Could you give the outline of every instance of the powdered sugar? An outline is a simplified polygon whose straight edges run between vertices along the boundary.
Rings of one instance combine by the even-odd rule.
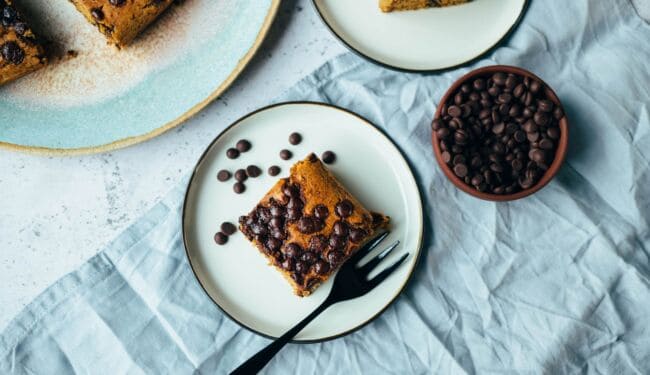
[[[36,28],[42,30],[41,34],[63,50],[75,50],[77,57],[54,59],[49,66],[3,88],[3,95],[16,102],[66,107],[94,104],[118,96],[136,85],[152,72],[167,66],[183,56],[183,52],[200,46],[202,41],[218,34],[223,24],[235,9],[236,0],[187,0],[178,5],[173,5],[157,21],[129,46],[121,50],[108,44],[102,34],[86,21],[73,5],[64,1],[32,0],[24,2],[30,18],[37,22]]]

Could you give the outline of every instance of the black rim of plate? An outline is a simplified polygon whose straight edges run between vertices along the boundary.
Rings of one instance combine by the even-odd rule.
[[[530,0],[525,0],[520,14],[503,36],[488,48],[474,57],[460,63],[441,68],[429,69],[413,69],[392,65],[374,58],[358,50],[353,46],[332,27],[326,19],[317,2],[319,0],[312,0],[312,4],[323,23],[334,37],[337,39],[351,51],[360,57],[375,64],[383,67],[389,69],[407,73],[439,73],[451,70],[465,66],[477,61],[497,48],[506,41],[507,41],[524,18],[530,4]]]
[[[327,103],[308,101],[287,101],[262,107],[247,114],[235,121],[223,130],[207,147],[199,158],[193,170],[185,192],[182,213],[181,233],[186,256],[191,269],[197,282],[211,301],[229,318],[243,328],[249,331],[269,339],[275,340],[278,337],[271,336],[250,327],[245,324],[230,314],[223,308],[219,304],[209,293],[196,272],[189,253],[189,247],[187,242],[186,225],[187,204],[191,188],[199,168],[204,161],[208,153],[217,141],[232,128],[238,125],[247,119],[261,112],[285,105],[311,105],[322,106],[341,111],[351,115],[361,120],[386,138],[398,151],[408,166],[408,171],[416,185],[420,207],[422,207],[422,197],[410,164],[402,151],[383,130],[364,117],[352,111]],[[379,311],[364,322],[353,328],[338,334],[318,339],[302,340],[291,340],[290,342],[296,344],[305,344],[318,343],[328,341],[342,337],[354,332],[364,327],[376,319],[393,304],[406,288],[417,269],[421,258],[423,237],[423,226],[420,231],[418,241],[416,248],[416,258],[409,274],[399,290],[391,300]],[[423,210],[419,213],[423,217]]]

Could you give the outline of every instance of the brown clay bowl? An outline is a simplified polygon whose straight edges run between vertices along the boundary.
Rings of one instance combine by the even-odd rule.
[[[557,173],[565,159],[568,144],[569,132],[568,122],[566,114],[559,99],[553,90],[542,80],[532,73],[524,69],[512,66],[500,65],[494,65],[477,69],[470,72],[458,79],[446,92],[439,103],[434,119],[439,117],[444,103],[446,103],[461,85],[467,82],[472,82],[475,78],[484,77],[499,72],[510,73],[524,77],[529,77],[543,83],[547,97],[557,106],[561,108],[565,115],[559,122],[560,131],[561,133],[556,150],[555,156],[552,163],[538,182],[529,188],[510,194],[496,194],[481,192],[470,186],[454,174],[453,170],[443,161],[438,139],[435,131],[432,131],[432,142],[435,156],[441,169],[449,180],[459,189],[471,195],[484,200],[493,201],[510,201],[526,197],[538,191],[548,184]]]

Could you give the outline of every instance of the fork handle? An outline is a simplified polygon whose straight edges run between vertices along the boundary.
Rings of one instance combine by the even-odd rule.
[[[250,374],[255,374],[262,370],[267,363],[294,337],[307,325],[315,318],[334,303],[334,302],[330,295],[324,302],[305,318],[284,334],[249,359],[232,372],[231,375]]]

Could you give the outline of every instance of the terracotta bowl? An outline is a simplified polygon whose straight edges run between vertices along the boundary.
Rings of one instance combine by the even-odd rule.
[[[447,177],[456,187],[469,194],[478,198],[491,201],[510,201],[526,197],[538,191],[548,184],[556,174],[560,168],[565,158],[568,144],[569,133],[567,116],[561,103],[554,91],[542,80],[532,73],[524,69],[516,67],[503,65],[495,65],[477,69],[470,72],[458,79],[446,92],[439,103],[434,119],[439,117],[444,103],[446,103],[461,85],[467,82],[471,82],[478,77],[484,77],[499,72],[510,73],[524,77],[529,77],[543,83],[546,88],[546,92],[548,99],[561,108],[565,115],[559,122],[561,134],[558,143],[555,156],[553,161],[549,168],[538,182],[529,188],[512,194],[495,194],[480,192],[467,184],[454,174],[453,170],[443,161],[438,139],[435,131],[432,131],[432,142],[435,156],[441,169]]]

